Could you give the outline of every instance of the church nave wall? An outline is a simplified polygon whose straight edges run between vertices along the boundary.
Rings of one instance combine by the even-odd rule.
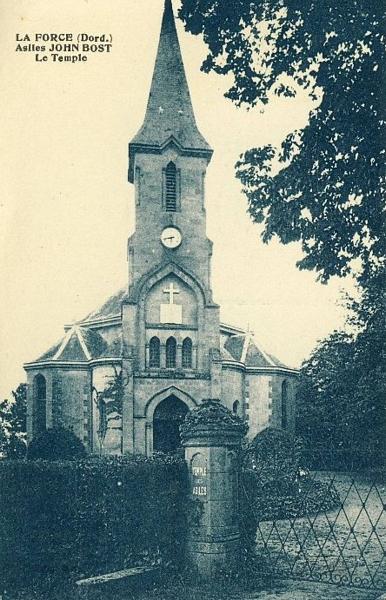
[[[244,401],[245,396],[244,389],[244,374],[240,368],[223,367],[221,377],[222,381],[221,382],[222,391],[221,398],[222,403],[230,410],[233,411],[235,401],[239,401],[239,407],[238,412],[239,416],[245,416]]]
[[[249,400],[248,421],[249,428],[248,437],[252,439],[258,433],[270,425],[271,409],[271,387],[272,377],[268,375],[263,375],[259,374],[253,375],[248,374],[246,376],[248,380]]]

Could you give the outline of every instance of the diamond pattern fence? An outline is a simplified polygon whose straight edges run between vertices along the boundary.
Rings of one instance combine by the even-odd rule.
[[[352,452],[342,453],[314,449],[303,453],[302,464],[290,493],[275,500],[288,508],[273,511],[270,519],[269,511],[260,510],[264,500],[264,494],[257,503],[256,498],[251,496],[250,486],[243,486],[244,495],[254,516],[256,528],[256,543],[255,547],[257,568],[263,574],[277,577],[313,581],[386,591],[386,472],[384,467],[370,468],[365,457],[353,456]],[[244,464],[244,475],[247,468]]]

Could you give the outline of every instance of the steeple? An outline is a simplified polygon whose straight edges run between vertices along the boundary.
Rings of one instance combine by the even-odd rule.
[[[170,141],[174,141],[182,153],[195,156],[204,156],[210,158],[212,154],[212,150],[198,129],[195,118],[180,48],[173,12],[171,0],[165,0],[165,5],[157,54],[145,118],[142,126],[129,145],[129,181],[133,182],[135,152],[159,153]]]

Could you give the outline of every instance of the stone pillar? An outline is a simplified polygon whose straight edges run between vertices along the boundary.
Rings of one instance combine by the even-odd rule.
[[[31,372],[28,372],[27,377],[27,414],[26,418],[27,438],[27,442],[30,443],[33,437],[33,420],[34,398],[34,392],[35,392],[33,383],[34,376]]]
[[[45,373],[46,381],[46,428],[50,430],[53,426],[53,378],[51,372]]]
[[[219,400],[204,400],[200,406],[189,413],[181,427],[182,442],[185,449],[185,459],[189,469],[191,510],[187,549],[188,564],[204,578],[214,577],[222,570],[236,570],[239,560],[240,547],[238,481],[238,460],[241,441],[247,430],[245,422],[222,405]]]
[[[133,367],[133,362],[132,358],[126,358],[122,360],[123,378],[125,382],[124,389],[124,393],[122,411],[122,448],[123,452],[134,453],[134,390]]]
[[[176,365],[177,369],[178,369],[182,368],[182,344],[177,343],[176,356]]]
[[[160,367],[161,369],[165,369],[166,367],[166,348],[165,344],[162,343],[160,347]]]
[[[145,449],[146,456],[151,456],[153,452],[153,423],[151,422],[146,422],[145,427],[145,445],[146,451]]]

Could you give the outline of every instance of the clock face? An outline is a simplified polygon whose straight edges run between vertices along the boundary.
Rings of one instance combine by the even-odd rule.
[[[166,227],[162,232],[161,237],[161,241],[163,245],[167,248],[173,249],[178,247],[181,243],[182,239],[181,232],[177,228],[173,227]]]

